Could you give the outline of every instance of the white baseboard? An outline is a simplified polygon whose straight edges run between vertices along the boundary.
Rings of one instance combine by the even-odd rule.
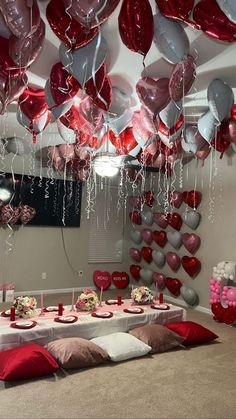
[[[70,293],[74,290],[76,292],[80,292],[87,287],[83,287],[68,288],[60,289],[55,289],[37,290],[25,291],[15,292],[14,294],[15,296],[28,295],[41,295],[41,293],[45,294],[59,294]],[[192,307],[187,304],[181,299],[172,297],[164,294],[164,298],[165,300],[176,304],[189,309],[194,309],[194,310],[202,312],[209,315],[213,315],[210,309],[204,307],[199,305]],[[98,290],[97,289],[96,287],[92,285],[93,286],[88,286],[89,289],[90,288],[94,290]],[[113,285],[111,285],[109,289],[118,289]],[[128,288],[132,288],[132,284],[131,286],[130,284]]]

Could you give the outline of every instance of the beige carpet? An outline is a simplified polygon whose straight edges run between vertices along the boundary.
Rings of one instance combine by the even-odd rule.
[[[174,419],[191,418],[236,419],[236,329],[223,324],[218,324],[210,316],[189,309],[187,318],[201,323],[219,335],[219,342],[189,349],[182,349],[115,364],[110,363],[104,366],[71,372],[58,372],[54,377],[50,377],[11,384],[0,383],[0,418],[22,418],[62,419],[83,418],[100,419],[104,418],[128,419],[137,418]],[[51,297],[49,303],[54,303]]]

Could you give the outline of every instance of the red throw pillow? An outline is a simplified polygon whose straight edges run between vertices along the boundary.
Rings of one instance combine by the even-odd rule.
[[[218,338],[216,334],[199,324],[191,321],[183,321],[181,322],[177,322],[166,324],[165,326],[169,329],[173,331],[178,334],[184,338],[183,345],[187,346],[200,344],[207,343],[214,340]]]
[[[0,352],[0,380],[9,381],[14,381],[27,379],[37,377],[48,375],[53,373],[60,367],[57,363],[47,350],[41,346],[33,343]]]

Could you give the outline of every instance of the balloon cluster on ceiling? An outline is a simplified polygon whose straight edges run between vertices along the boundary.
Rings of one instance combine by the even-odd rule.
[[[40,16],[39,8],[36,0],[0,0],[0,43],[1,47],[0,70],[0,91],[1,113],[5,112],[9,103],[18,100],[17,118],[20,124],[33,134],[33,142],[37,142],[37,134],[43,131],[50,122],[56,122],[62,141],[61,145],[49,148],[49,153],[54,169],[59,171],[69,169],[78,180],[86,180],[89,175],[92,160],[99,153],[107,152],[117,156],[122,156],[137,160],[139,164],[158,168],[167,175],[171,173],[175,163],[185,152],[203,161],[214,148],[222,155],[232,142],[236,144],[236,110],[233,92],[230,86],[220,79],[213,80],[208,89],[209,110],[201,116],[196,126],[185,125],[183,110],[183,99],[189,92],[196,77],[195,58],[190,54],[189,40],[181,22],[203,31],[208,35],[221,41],[232,42],[236,40],[236,10],[231,1],[200,0],[195,6],[194,0],[170,0],[166,2],[156,0],[157,10],[154,16],[149,0],[123,0],[118,19],[118,25],[121,39],[127,48],[146,57],[153,41],[164,59],[174,65],[170,77],[160,78],[141,77],[136,84],[136,92],[140,101],[140,109],[133,112],[131,98],[119,88],[112,86],[106,63],[108,48],[106,40],[102,35],[101,27],[119,4],[121,0],[50,0],[46,12],[46,18],[52,30],[62,43],[59,49],[59,61],[52,67],[44,89],[28,85],[26,72],[38,56],[42,48],[45,35],[45,24]]]

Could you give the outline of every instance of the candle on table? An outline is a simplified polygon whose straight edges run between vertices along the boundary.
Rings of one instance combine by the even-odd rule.
[[[40,314],[41,316],[44,315],[44,299],[43,292],[41,292],[41,296],[40,301],[41,309]]]
[[[10,310],[10,321],[15,321],[15,307],[11,307]]]
[[[163,293],[160,293],[159,296],[159,302],[161,305],[164,301]]]
[[[123,304],[122,303],[122,296],[118,296],[117,303],[119,305]]]
[[[63,305],[64,304],[60,303],[58,305],[58,314],[60,317],[63,313]]]
[[[101,287],[100,292],[100,301],[99,306],[102,306],[102,299],[103,291],[103,287]]]
[[[158,285],[156,281],[155,284],[155,300],[158,300]]]
[[[74,303],[75,292],[73,288],[72,293],[72,298],[71,307],[70,311],[74,311],[75,310]]]

